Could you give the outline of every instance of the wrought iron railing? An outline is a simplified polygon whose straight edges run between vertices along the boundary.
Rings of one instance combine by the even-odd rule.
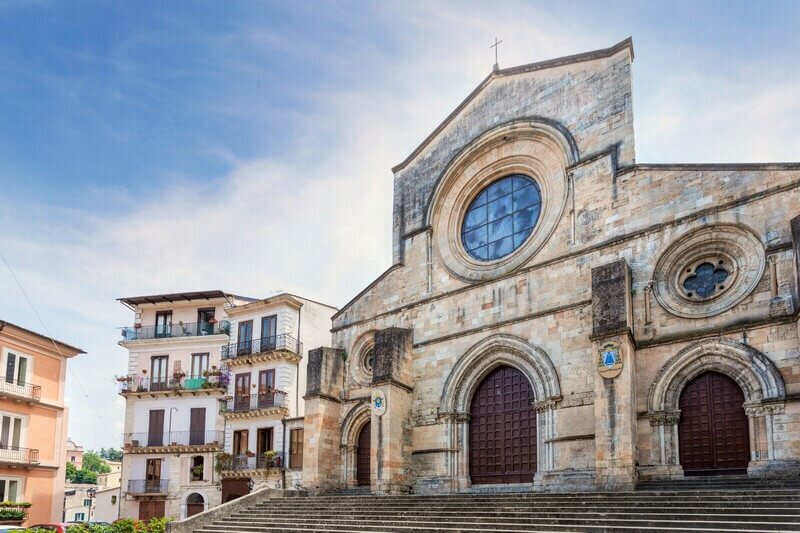
[[[287,407],[287,396],[286,392],[275,390],[266,391],[247,395],[236,395],[226,401],[226,412],[243,412],[265,408],[278,407]]]
[[[243,455],[233,455],[229,470],[248,470],[272,468],[281,468],[283,464],[282,456],[279,453],[270,458],[262,454],[253,456]]]
[[[168,493],[169,481],[166,479],[151,480],[135,479],[128,480],[128,492],[134,494],[164,494]]]
[[[0,462],[28,464],[35,464],[39,463],[39,450],[15,446],[0,442]]]
[[[125,376],[117,378],[120,393],[151,392],[182,390],[193,390],[217,388],[227,388],[229,378],[227,372],[221,371],[211,371],[209,375],[174,377],[170,378],[164,377],[158,377],[154,378],[150,376],[138,375]]]
[[[181,445],[185,446],[192,445],[200,445],[223,444],[224,432],[219,430],[203,430],[201,431],[175,431],[158,433],[142,432],[127,433],[123,434],[123,441],[126,446],[135,448],[139,447],[158,446]]]
[[[238,357],[279,350],[289,351],[296,354],[302,354],[302,344],[296,338],[289,334],[281,334],[273,336],[249,339],[226,345],[222,347],[222,359],[230,359]]]
[[[8,394],[27,398],[38,401],[41,399],[41,386],[12,378],[8,379],[4,376],[0,376],[0,393]]]
[[[230,322],[223,320],[212,324],[205,322],[177,323],[158,325],[134,327],[125,327],[121,328],[121,334],[124,341],[129,341],[151,339],[186,337],[225,334],[229,334],[230,328]]]

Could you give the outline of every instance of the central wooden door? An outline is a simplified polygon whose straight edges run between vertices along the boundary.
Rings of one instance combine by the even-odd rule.
[[[356,473],[356,479],[359,486],[370,486],[370,468],[371,434],[371,423],[367,422],[361,429],[358,437],[357,450]]]
[[[470,413],[470,475],[472,484],[516,483],[532,483],[537,464],[536,441],[536,416],[531,405],[533,395],[530,383],[520,371],[508,366],[501,366],[490,373],[481,383],[473,396]]]
[[[145,500],[139,502],[139,520],[147,521],[153,518],[161,518],[165,516],[165,500]]]
[[[748,421],[743,407],[744,395],[739,386],[730,377],[714,372],[706,372],[692,380],[682,391],[679,403],[681,414],[679,425],[679,448],[680,462],[686,475],[708,475],[741,474],[746,472],[750,456]]]

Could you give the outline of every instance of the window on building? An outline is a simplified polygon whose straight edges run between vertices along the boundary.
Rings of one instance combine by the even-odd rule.
[[[23,422],[22,418],[5,415],[0,418],[0,449],[9,451],[7,455],[14,459],[18,458],[16,454],[23,453],[19,449],[21,442],[22,424]]]
[[[249,434],[248,430],[238,430],[233,432],[233,455],[243,455],[247,453],[248,449],[248,444]]]
[[[83,506],[87,507],[91,507],[92,502],[90,498],[89,500],[88,498],[83,500]]]
[[[72,456],[71,458],[70,456],[70,461],[73,463],[75,463],[76,458],[74,457],[76,456]]]
[[[18,496],[21,495],[21,482],[19,479],[9,478],[0,478],[0,501],[5,501],[14,502],[18,501]]]
[[[190,378],[198,378],[203,377],[205,372],[209,370],[209,353],[196,353],[192,354],[191,363],[191,371]]]
[[[168,311],[159,311],[156,313],[155,336],[158,337],[167,337],[171,336],[172,316],[172,310]]]
[[[192,459],[190,477],[190,481],[202,481],[204,474],[204,458],[201,456],[193,456]]]
[[[462,224],[462,242],[469,255],[479,260],[496,260],[508,255],[521,246],[532,232],[538,220],[541,206],[541,196],[538,184],[530,177],[520,174],[515,174],[495,181],[482,190],[468,208]]]
[[[85,521],[85,513],[81,512],[76,512],[74,515],[74,521]]]
[[[272,315],[268,316],[262,317],[261,324],[261,351],[272,350],[276,348],[277,328],[277,315]]]
[[[8,383],[16,383],[23,386],[27,380],[28,358],[8,351],[6,361],[6,366],[5,381]]]
[[[161,356],[155,356],[151,357],[151,371],[150,384],[151,384],[150,391],[167,390],[168,386],[168,356],[165,355]]]
[[[304,430],[301,428],[290,430],[290,468],[295,469],[301,469],[303,465],[303,442]]]
[[[197,334],[200,335],[210,335],[214,333],[215,313],[215,308],[210,308],[206,309],[198,309]]]
[[[117,503],[117,497],[116,495],[112,495],[111,498],[111,504],[113,505]]]

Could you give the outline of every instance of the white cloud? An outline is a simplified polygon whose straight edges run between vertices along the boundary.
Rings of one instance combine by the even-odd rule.
[[[336,62],[337,68],[358,72],[358,64],[370,65],[352,85],[305,93],[309,106],[306,113],[290,112],[285,116],[302,124],[288,151],[273,157],[242,158],[227,139],[212,139],[206,151],[231,165],[232,170],[202,185],[184,178],[177,169],[164,168],[164,188],[148,197],[136,197],[127,190],[97,186],[84,194],[117,209],[77,210],[41,204],[20,205],[10,197],[0,198],[0,245],[39,309],[54,336],[87,349],[89,354],[70,361],[71,435],[89,448],[119,444],[124,406],[112,377],[126,368],[126,352],[117,346],[118,335],[114,328],[131,322],[130,312],[113,300],[119,296],[217,288],[260,297],[279,288],[341,306],[391,263],[391,166],[401,161],[490,70],[493,58],[488,46],[494,34],[504,39],[500,65],[508,66],[607,46],[628,35],[618,28],[589,29],[588,22],[567,23],[524,4],[498,9],[481,5],[468,9],[437,4],[418,5],[414,14],[398,8],[387,16],[394,21],[403,53],[393,56],[369,47],[361,49],[364,56],[345,59],[316,47],[317,60]],[[789,135],[800,114],[792,80],[754,87],[676,64],[669,79],[636,79],[636,102],[638,160],[763,160],[800,148],[797,138]],[[1,315],[33,329],[42,329],[5,272],[0,272]],[[230,42],[255,41],[264,54],[287,47],[283,37],[256,27],[245,27]],[[239,116],[271,114],[269,102],[258,108],[225,98],[210,104],[207,110]],[[259,67],[252,58],[230,67],[244,73]],[[724,91],[708,93],[708,86],[723,87]]]

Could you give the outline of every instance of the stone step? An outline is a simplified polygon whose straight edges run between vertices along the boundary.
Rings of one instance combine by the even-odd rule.
[[[796,517],[800,518],[800,510],[797,506],[791,507],[729,507],[725,508],[696,506],[692,507],[627,507],[590,508],[584,507],[554,507],[545,509],[506,509],[468,510],[431,509],[421,510],[394,510],[380,509],[380,517],[403,518],[409,516],[430,516],[428,515],[467,517],[494,517],[498,516],[521,517],[557,513],[561,514],[570,513],[625,514],[647,514],[670,515],[676,514],[685,515],[695,514],[702,515],[741,515],[745,516],[762,515]],[[302,510],[303,516],[350,516],[373,515],[375,511],[360,509],[331,509],[329,510]],[[245,519],[267,521],[272,518],[286,515],[288,513],[248,513],[244,515],[234,515],[231,520]]]
[[[676,521],[687,520],[703,522],[708,521],[753,522],[787,522],[800,524],[800,516],[788,514],[706,513],[696,513],[608,512],[592,511],[574,512],[550,512],[530,513],[523,515],[482,515],[456,516],[433,513],[417,514],[389,514],[381,512],[379,516],[371,513],[329,514],[331,513],[311,514],[306,513],[301,516],[305,519],[312,519],[317,521],[368,520],[412,522],[429,521],[446,522],[454,519],[477,523],[515,523],[526,524],[537,523],[544,519],[573,519],[622,520],[659,520]],[[268,519],[263,519],[244,517],[233,517],[223,521],[216,521],[212,525],[221,526],[255,526],[286,518],[286,516],[275,516]]]
[[[682,519],[678,520],[651,519],[647,520],[628,519],[584,518],[578,517],[532,520],[524,522],[485,522],[461,521],[450,519],[442,521],[418,521],[412,524],[408,522],[402,525],[396,522],[377,519],[369,520],[321,520],[303,517],[286,517],[251,526],[245,526],[238,524],[209,526],[202,529],[202,533],[229,533],[235,531],[244,533],[263,531],[264,525],[302,528],[306,530],[321,529],[359,529],[373,531],[400,532],[409,532],[435,530],[479,530],[524,531],[555,528],[579,531],[588,528],[613,531],[618,528],[635,529],[650,528],[675,528],[679,530],[732,531],[752,530],[761,531],[800,531],[800,522],[731,521],[727,520],[699,521]]]
[[[528,529],[525,533],[605,533],[615,531],[625,531],[651,533],[702,532],[709,533],[710,529],[698,529],[684,526],[674,527],[662,527],[620,526],[612,528],[572,525],[574,526],[555,526],[544,529]],[[290,525],[281,525],[277,526],[265,525],[259,531],[268,533],[272,532],[281,533],[388,533],[388,530],[371,528],[345,529],[341,528],[316,528],[294,527]],[[507,530],[479,527],[477,528],[458,528],[440,527],[430,528],[408,527],[400,530],[400,533],[471,533],[480,532],[511,533]],[[768,533],[769,530],[753,529],[740,529],[714,529],[713,531],[720,533]],[[213,529],[201,529],[194,533],[246,533],[241,532]]]

